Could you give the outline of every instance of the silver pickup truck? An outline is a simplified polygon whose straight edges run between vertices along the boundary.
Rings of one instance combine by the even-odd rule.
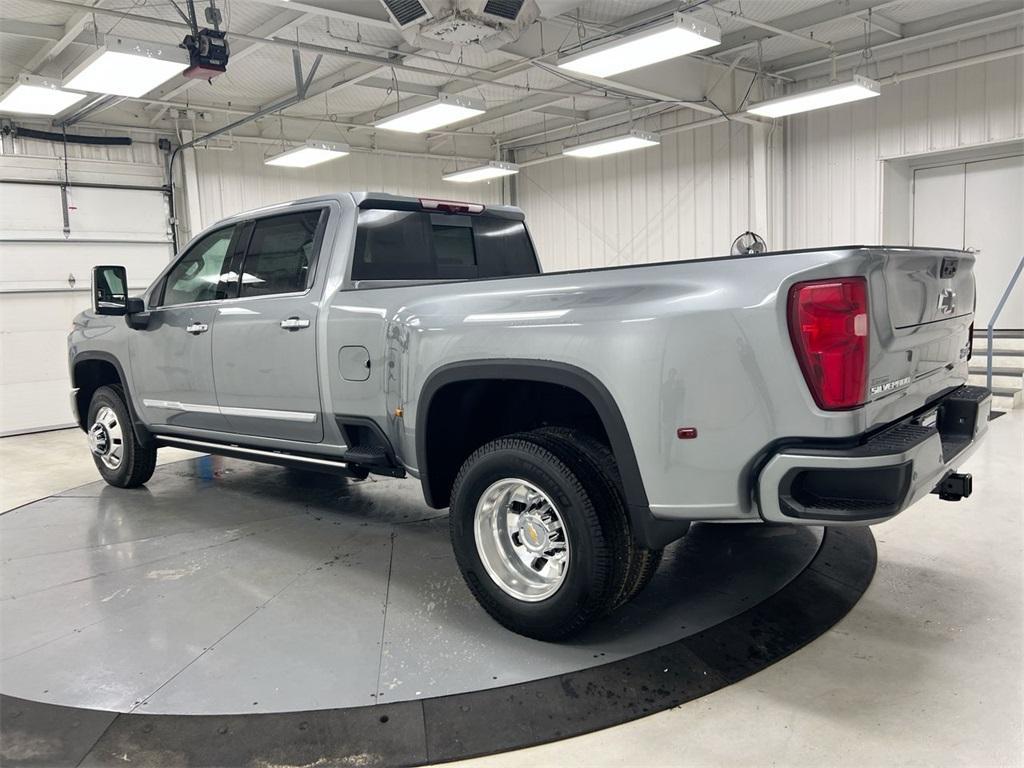
[[[649,581],[667,544],[684,535],[691,521],[864,525],[887,520],[932,491],[951,501],[970,495],[971,477],[954,472],[988,427],[990,392],[967,384],[974,305],[973,254],[957,251],[855,246],[542,274],[520,209],[378,194],[344,193],[264,208],[222,221],[194,238],[140,298],[127,296],[125,268],[101,265],[93,274],[93,309],[78,316],[68,342],[74,407],[102,477],[115,487],[136,487],[151,478],[158,447],[166,445],[365,478],[368,473],[417,477],[430,507],[449,508],[452,546],[468,586],[493,618],[515,631],[545,640],[564,637],[629,600]]]

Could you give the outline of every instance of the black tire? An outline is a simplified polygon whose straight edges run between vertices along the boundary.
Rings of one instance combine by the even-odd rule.
[[[617,495],[622,510],[620,519],[630,544],[620,591],[608,611],[613,611],[630,601],[650,583],[662,560],[663,550],[648,548],[636,542],[632,532],[622,481],[614,455],[608,446],[585,432],[566,427],[552,426],[537,430],[537,434],[543,434],[578,448],[596,471],[604,477],[607,484],[607,493]]]
[[[462,466],[453,486],[449,523],[454,552],[465,581],[484,609],[499,623],[517,633],[543,640],[560,640],[576,632],[607,611],[622,589],[622,568],[616,564],[628,556],[629,543],[618,526],[610,524],[613,516],[604,508],[608,501],[604,486],[579,451],[547,436],[530,433],[505,437],[486,444],[471,455]],[[477,547],[474,526],[478,500],[493,483],[510,477],[528,481],[546,494],[556,506],[565,523],[570,549],[569,563],[560,587],[550,596],[534,602],[519,599],[503,590],[487,571]]]
[[[157,449],[153,441],[146,445],[139,442],[136,436],[123,393],[119,386],[103,386],[96,390],[89,405],[87,427],[90,431],[97,422],[97,416],[104,407],[109,408],[116,415],[116,424],[120,428],[122,452],[119,465],[113,468],[108,466],[99,455],[93,452],[93,460],[103,479],[112,486],[123,488],[133,488],[141,486],[151,478],[156,466]]]

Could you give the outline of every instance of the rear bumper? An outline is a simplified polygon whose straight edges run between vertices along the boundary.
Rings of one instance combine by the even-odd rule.
[[[805,524],[873,524],[889,519],[931,492],[942,479],[970,455],[987,429],[992,393],[983,387],[963,386],[931,405],[925,412],[896,423],[854,445],[840,448],[804,446],[782,449],[772,455],[761,471],[757,483],[758,503],[761,515],[766,521]]]

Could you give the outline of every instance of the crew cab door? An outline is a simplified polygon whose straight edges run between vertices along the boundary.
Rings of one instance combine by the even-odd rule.
[[[230,225],[207,234],[184,253],[159,284],[150,298],[149,321],[146,328],[131,331],[129,345],[135,403],[148,423],[208,430],[224,430],[228,425],[218,409],[212,366],[212,334],[217,304],[225,295],[225,279],[240,233],[240,226]]]
[[[236,261],[237,296],[217,306],[213,339],[213,368],[219,408],[232,433],[305,442],[321,442],[324,434],[317,361],[316,327],[319,293],[312,289],[329,211],[323,205],[262,217],[247,223],[242,236],[245,245]]]

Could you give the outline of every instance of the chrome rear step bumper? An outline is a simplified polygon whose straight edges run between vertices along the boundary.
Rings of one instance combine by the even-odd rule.
[[[758,501],[761,516],[767,521],[801,524],[873,524],[889,519],[928,494],[973,452],[987,428],[991,404],[991,392],[983,387],[963,386],[931,405],[925,413],[901,421],[863,440],[858,446],[840,448],[816,447],[785,448],[774,454],[763,467],[757,483]]]

